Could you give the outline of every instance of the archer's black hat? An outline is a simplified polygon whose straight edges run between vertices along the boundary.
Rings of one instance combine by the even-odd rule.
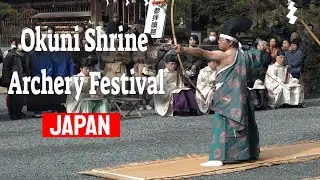
[[[238,33],[247,31],[248,30],[249,30],[253,23],[251,20],[244,16],[239,16],[231,19],[224,23],[221,28],[220,35],[219,37],[231,40],[232,41],[238,42],[237,35]]]

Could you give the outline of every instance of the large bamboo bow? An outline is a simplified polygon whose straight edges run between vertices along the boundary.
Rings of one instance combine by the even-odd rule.
[[[174,45],[177,45],[177,41],[175,33],[174,20],[174,0],[172,0],[171,5],[171,24],[173,39],[174,41]],[[204,101],[205,100],[206,100],[202,93],[201,92],[192,82],[188,75],[185,76],[189,82],[196,90],[200,95]],[[180,54],[177,54],[177,57],[182,70],[183,74],[186,74],[186,72],[181,60]]]

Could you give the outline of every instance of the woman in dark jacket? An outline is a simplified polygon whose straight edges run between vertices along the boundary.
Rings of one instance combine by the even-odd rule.
[[[193,84],[196,84],[197,79],[200,69],[204,67],[206,65],[202,59],[198,57],[188,56],[186,56],[186,61],[184,61],[182,62],[184,67],[186,71],[186,73],[183,77],[182,75],[182,80],[187,87],[194,89],[190,83],[185,76],[189,76],[189,77]],[[193,48],[194,47],[198,47],[199,45],[199,41],[198,36],[194,35],[191,35],[189,38],[189,47]]]

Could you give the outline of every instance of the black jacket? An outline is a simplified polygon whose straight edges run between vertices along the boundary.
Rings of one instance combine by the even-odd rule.
[[[24,82],[23,84],[22,78],[25,76],[30,75],[31,69],[31,65],[28,54],[26,54],[22,56],[19,55],[14,51],[10,52],[9,52],[3,61],[3,65],[1,81],[1,86],[4,87],[9,87],[10,85],[11,80],[13,72],[17,71],[20,82],[21,87],[23,87]]]

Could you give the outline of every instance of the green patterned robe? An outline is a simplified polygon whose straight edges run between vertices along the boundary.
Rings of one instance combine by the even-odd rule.
[[[209,160],[231,161],[235,161],[255,159],[259,157],[260,150],[259,143],[259,134],[255,119],[254,110],[249,91],[247,88],[247,78],[255,68],[259,68],[261,66],[262,58],[259,50],[251,50],[243,52],[242,50],[238,50],[235,62],[227,67],[220,70],[217,75],[217,81],[220,85],[214,94],[213,101],[213,105],[212,109],[215,113],[213,123],[213,135],[210,150],[210,155]]]

